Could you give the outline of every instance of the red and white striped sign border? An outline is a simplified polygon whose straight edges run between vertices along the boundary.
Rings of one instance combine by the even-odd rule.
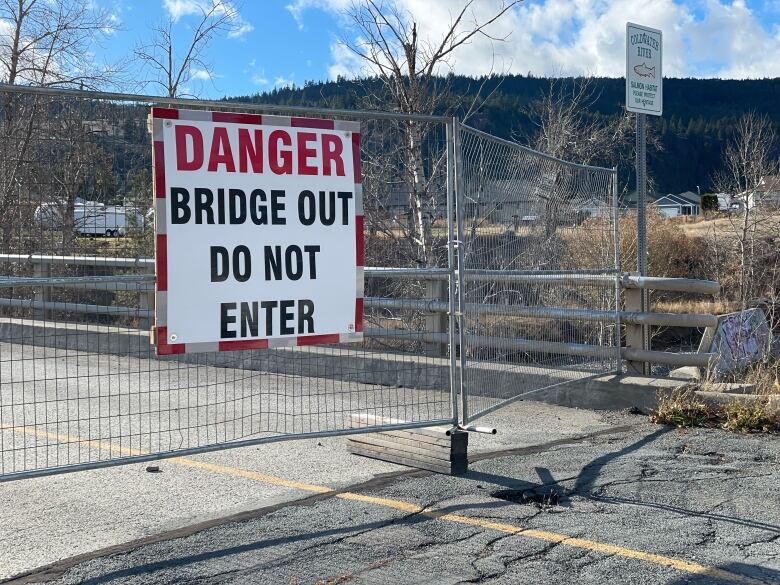
[[[363,337],[364,268],[364,243],[363,232],[364,220],[362,202],[362,177],[360,151],[360,126],[358,122],[337,120],[227,112],[221,112],[151,107],[153,151],[152,159],[155,199],[155,223],[156,295],[155,318],[158,355],[172,355],[213,351],[229,351],[326,344],[361,341]],[[166,186],[164,159],[163,127],[166,120],[190,120],[240,124],[322,129],[351,132],[355,190],[356,272],[355,332],[351,333],[320,334],[277,339],[260,339],[225,341],[210,343],[170,343],[167,332],[167,300],[168,280]]]

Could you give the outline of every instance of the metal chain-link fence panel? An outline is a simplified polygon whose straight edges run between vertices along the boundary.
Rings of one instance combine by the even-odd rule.
[[[448,301],[447,282],[427,280],[428,273],[449,275],[448,250],[448,135],[445,118],[271,107],[231,102],[202,102],[110,94],[6,87],[0,93],[0,458],[0,480],[225,448],[288,438],[454,422],[447,314],[430,314],[421,303]],[[190,354],[157,358],[149,337],[154,318],[154,226],[151,146],[148,125],[150,105],[360,121],[365,251],[364,343]]]
[[[458,166],[458,222],[461,326],[459,332],[463,390],[463,412],[469,421],[518,398],[618,368],[618,316],[616,304],[619,267],[615,194],[615,171],[567,163],[464,126],[459,133]]]
[[[617,274],[614,172],[561,162],[437,117],[157,98],[6,86],[0,90],[0,455],[0,480],[189,454],[284,439],[465,422],[531,392],[617,368],[615,291]],[[361,343],[157,356],[149,338],[154,322],[155,282],[152,153],[148,122],[151,105],[360,122],[364,245],[364,339]]]

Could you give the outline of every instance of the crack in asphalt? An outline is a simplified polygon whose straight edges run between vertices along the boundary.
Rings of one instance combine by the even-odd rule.
[[[390,486],[405,478],[432,476],[432,472],[410,469],[376,476],[368,481],[343,488],[313,495],[161,534],[71,558],[1,582],[27,583],[56,578],[78,564],[98,558],[128,554],[149,544],[187,537],[214,527],[255,520],[282,509],[313,505],[345,493],[352,493]],[[279,568],[298,556],[317,549],[335,546],[372,532],[383,530],[392,525],[412,522],[416,516],[433,516],[434,506],[447,502],[445,498],[436,500],[414,511],[334,538],[322,537],[316,542],[273,559],[238,569],[219,571],[209,575],[182,579],[180,575],[170,582],[201,583],[216,583],[265,569]],[[635,477],[607,482],[594,487],[591,482],[604,467],[590,464],[585,466],[580,474],[535,486],[535,490],[582,479],[583,486],[566,491],[565,496],[576,496],[610,504],[651,505],[644,503],[601,496],[612,487],[646,483],[674,483],[689,484],[723,478],[708,476],[698,476],[670,479],[652,477],[660,473],[642,464]],[[461,583],[485,583],[504,576],[515,563],[543,558],[555,548],[578,538],[571,536],[545,544],[542,548],[517,556],[504,552],[496,553],[495,546],[504,539],[522,535],[522,532],[494,536],[479,553],[462,553],[471,558],[470,565],[477,576]],[[418,543],[346,575],[336,575],[325,578],[322,583],[338,583],[340,579],[356,576],[386,565],[412,558],[429,549],[460,543],[484,534],[485,530],[476,530],[467,535],[444,542],[436,540]],[[604,441],[594,441],[598,436],[621,433],[638,425],[627,425],[622,427],[614,427],[579,437],[554,441],[542,445],[502,450],[476,454],[471,460],[475,461],[548,451],[557,451],[560,447],[590,440],[596,445]],[[716,509],[733,501],[728,499],[719,502],[705,512],[684,511],[687,515],[704,517],[706,529],[692,545],[707,546],[715,540],[718,533],[713,520],[721,520],[719,516],[707,517]],[[585,560],[585,566],[613,557],[616,553],[587,551],[569,558],[566,562]],[[745,549],[758,544],[775,542],[780,537],[780,533],[735,546],[744,554]],[[774,473],[729,476],[727,481],[772,477]],[[500,564],[504,567],[498,571],[479,569],[480,561]],[[519,518],[525,525],[547,511],[538,508],[532,514]],[[480,514],[479,518],[493,518],[502,522],[508,519]],[[773,526],[758,523],[754,528],[768,530]],[[132,575],[152,574],[142,570]],[[676,455],[665,460],[675,460]]]
[[[211,528],[248,521],[259,518],[286,507],[311,505],[336,496],[341,493],[361,491],[389,486],[402,479],[417,477],[427,477],[435,473],[418,469],[405,469],[398,471],[380,474],[369,480],[337,490],[313,494],[302,498],[206,521],[169,531],[165,531],[149,536],[59,560],[1,580],[0,583],[23,585],[56,579],[74,566],[98,558],[127,554],[147,545],[184,538]],[[469,461],[473,462],[515,455],[534,454],[541,453],[561,446],[578,444],[607,435],[616,435],[627,432],[641,425],[633,424],[615,426],[582,435],[564,438],[536,445],[477,453],[469,457]]]

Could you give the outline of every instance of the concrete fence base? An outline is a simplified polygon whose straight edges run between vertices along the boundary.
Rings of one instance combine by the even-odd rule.
[[[149,334],[135,329],[97,325],[10,318],[1,318],[0,323],[0,342],[28,345],[91,353],[110,354],[146,359],[195,363],[212,366],[337,379],[360,383],[449,392],[449,360],[445,358],[378,351],[317,346],[256,351],[238,356],[233,352],[210,354],[186,354],[158,359],[150,349]],[[659,396],[670,394],[685,385],[687,381],[638,376],[609,374],[592,377],[587,373],[563,369],[533,367],[513,364],[485,363],[469,363],[469,393],[473,396],[489,396],[496,399],[509,398],[532,391],[527,400],[578,408],[597,409],[617,409],[638,408],[646,413],[656,406]],[[552,386],[538,391],[543,386]]]

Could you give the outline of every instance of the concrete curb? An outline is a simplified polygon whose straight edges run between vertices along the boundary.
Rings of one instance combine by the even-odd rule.
[[[1,318],[0,323],[0,341],[4,342],[92,353],[111,354],[164,361],[177,361],[213,366],[326,378],[338,372],[338,379],[351,382],[449,392],[449,359],[364,349],[354,349],[317,346],[272,349],[263,351],[202,354],[188,354],[159,358],[155,356],[147,333],[136,329],[112,327],[102,325]],[[692,382],[685,380],[610,374],[593,376],[571,370],[485,362],[470,366],[467,382],[476,405],[481,397],[488,397],[493,402],[529,393],[527,400],[575,408],[599,410],[618,410],[636,408],[648,414],[657,405],[659,396],[668,396]],[[755,401],[758,397],[748,394],[734,394],[732,388],[729,393],[703,393],[702,399],[723,404],[733,400]],[[780,397],[773,397],[773,403],[780,401]]]

